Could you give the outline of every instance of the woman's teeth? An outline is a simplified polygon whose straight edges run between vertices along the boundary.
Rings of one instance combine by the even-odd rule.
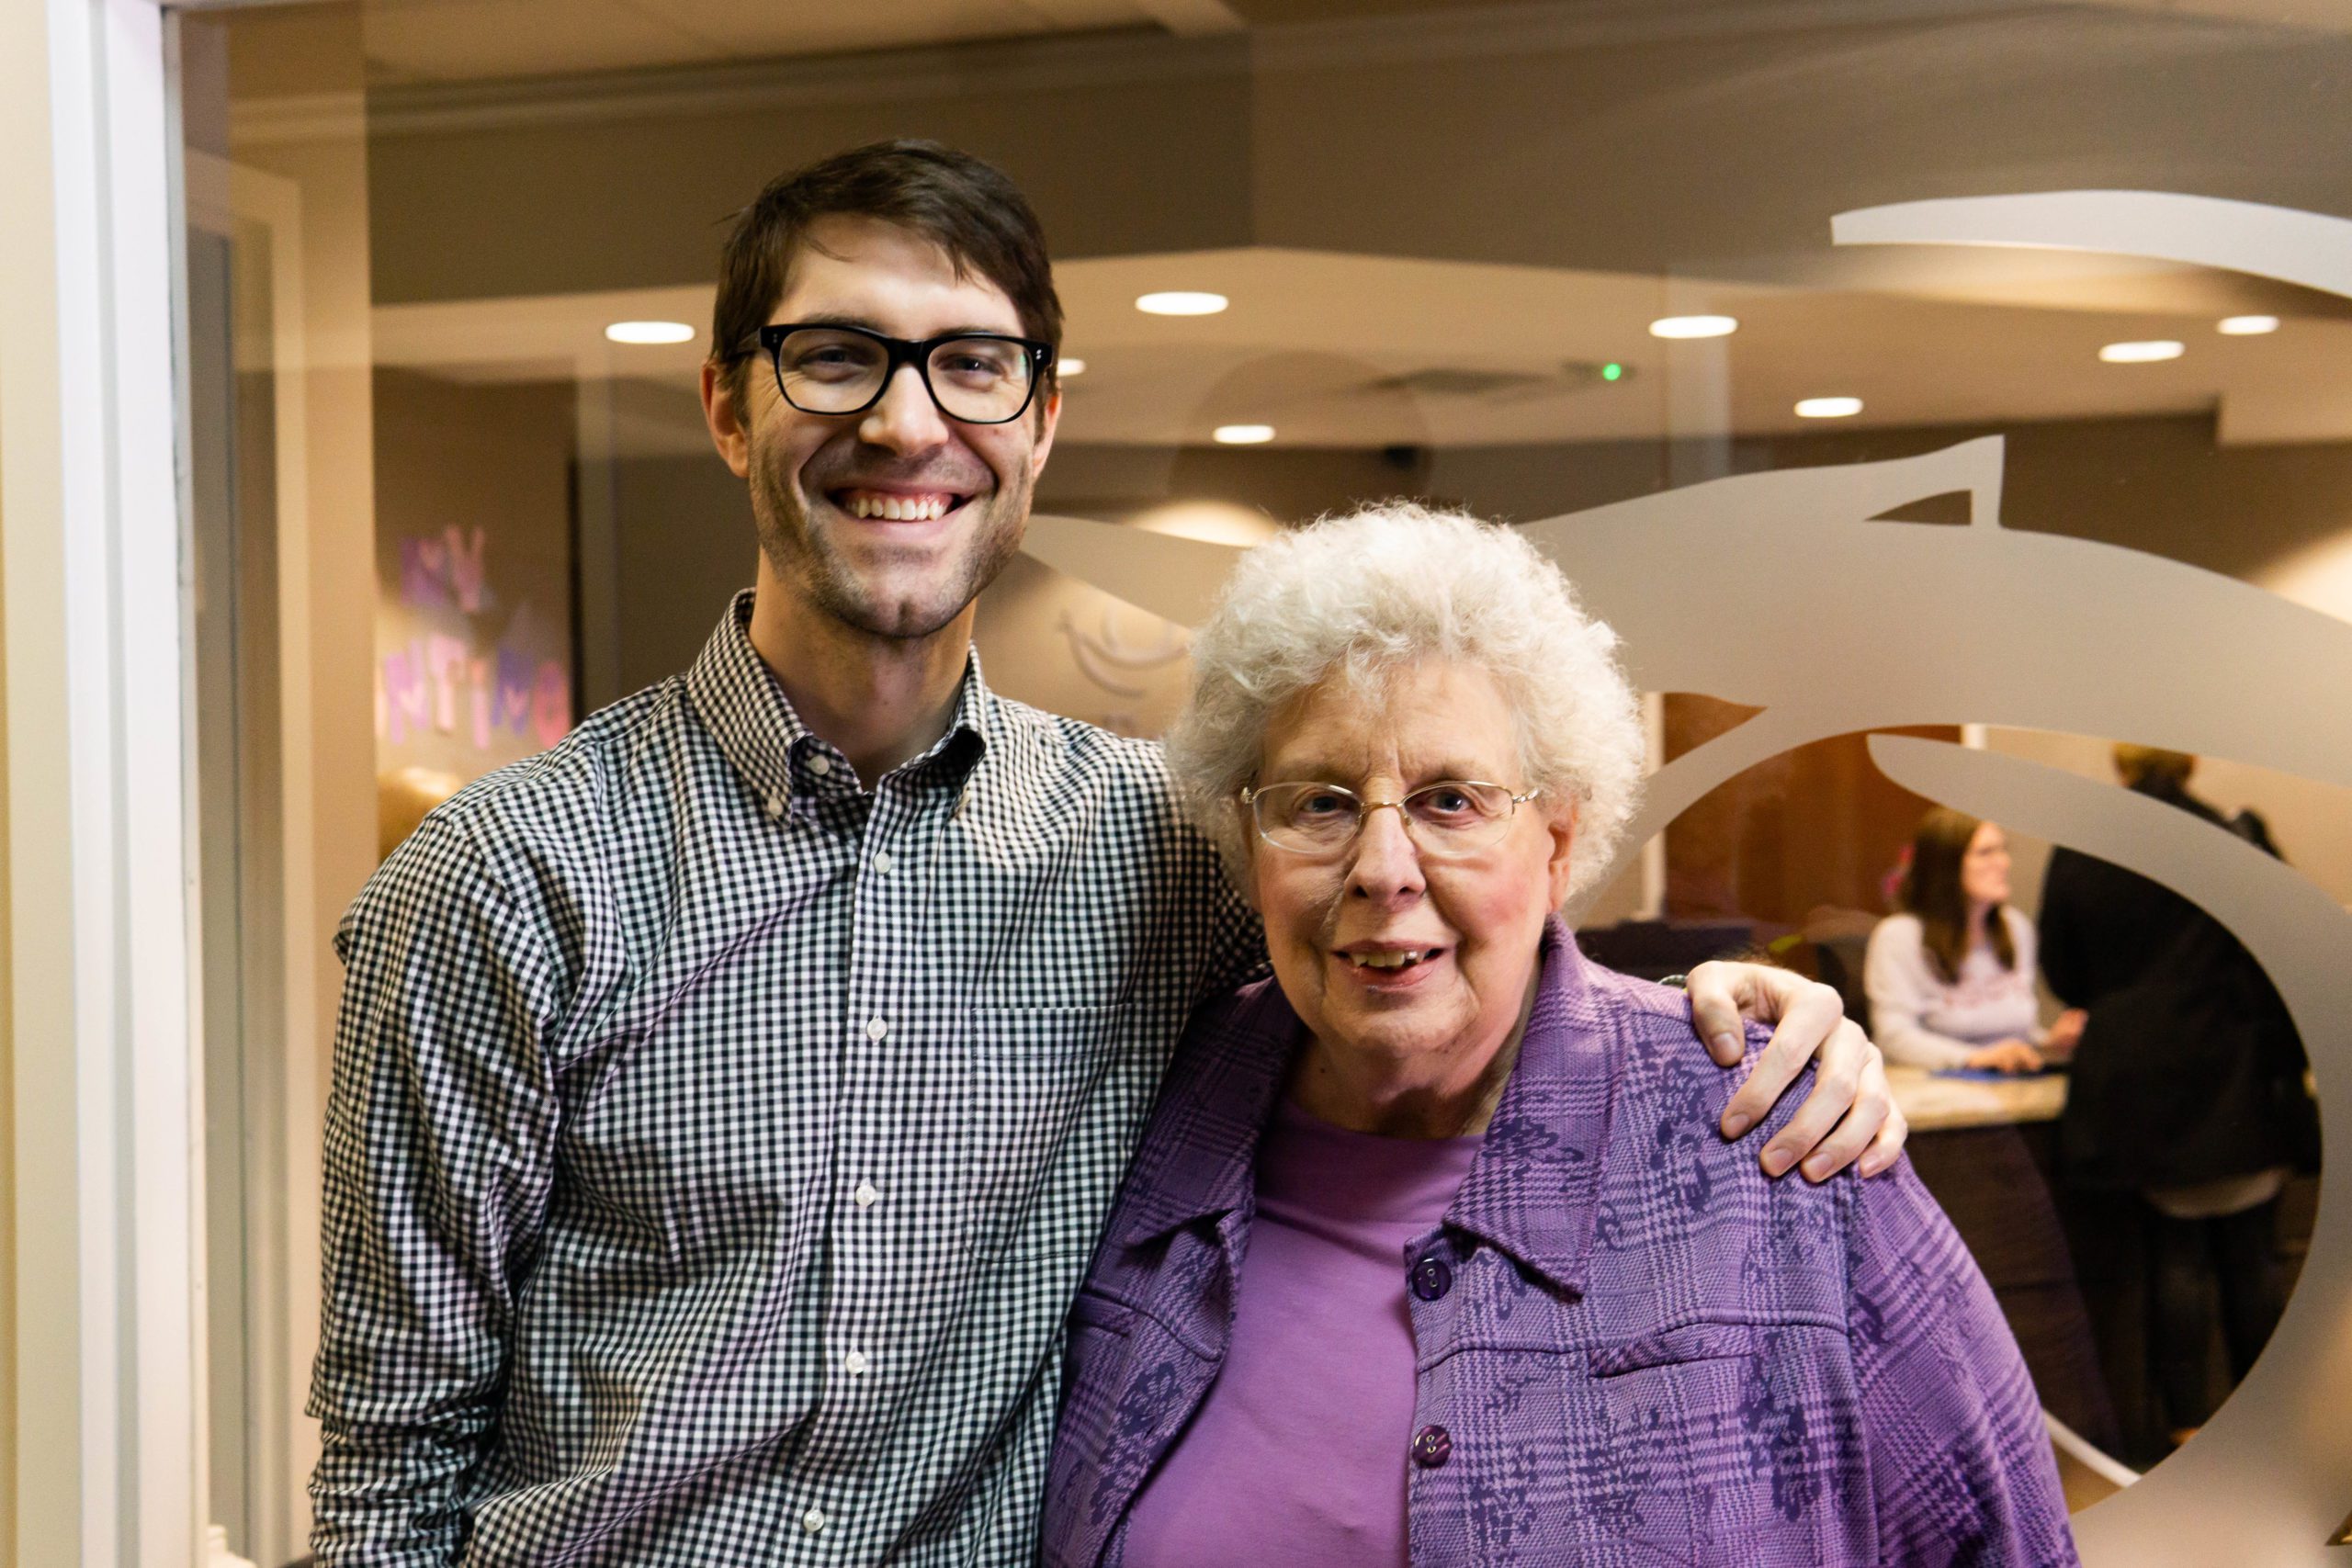
[[[1388,952],[1365,953],[1350,953],[1346,955],[1357,967],[1394,970],[1405,968],[1422,960],[1426,955],[1426,950],[1396,950]]]
[[[848,500],[845,508],[852,515],[861,518],[882,518],[886,520],[914,521],[935,520],[943,516],[951,505],[953,498],[943,496],[911,497],[891,497],[869,495],[854,495]]]

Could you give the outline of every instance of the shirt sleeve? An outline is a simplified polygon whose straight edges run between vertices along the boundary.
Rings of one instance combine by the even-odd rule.
[[[1849,1327],[1861,1400],[1861,1426],[1877,1517],[1879,1561],[1914,1565],[1997,1562],[2020,1567],[2077,1562],[2053,1452],[2027,1367],[1990,1289],[1956,1233],[1905,1158],[1881,1178],[1849,1183],[1850,1307]]]
[[[1889,1062],[1936,1068],[1963,1066],[1975,1046],[1926,1027],[1921,1018],[1941,995],[1941,987],[1929,966],[1917,921],[1899,917],[1883,920],[1873,929],[1864,955],[1864,988],[1871,1007],[1871,1033]]]
[[[1211,926],[1207,958],[1193,1001],[1195,1005],[1227,994],[1269,967],[1263,924],[1211,852],[1206,874]]]
[[[465,1492],[502,1404],[517,1287],[533,1254],[547,1198],[558,1112],[541,1036],[557,992],[551,942],[525,919],[464,829],[435,820],[422,828],[369,882],[336,934],[346,974],[338,1018],[324,1139],[322,1334],[308,1410],[323,1424],[324,1451],[312,1478],[313,1550],[321,1568],[438,1568],[457,1562],[463,1544]]]

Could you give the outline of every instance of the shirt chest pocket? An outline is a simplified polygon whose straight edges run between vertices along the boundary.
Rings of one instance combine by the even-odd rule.
[[[1702,1323],[1679,1325],[1589,1351],[1584,1382],[1591,1419],[1572,1434],[1571,1471],[1595,1482],[1581,1504],[1594,1521],[1623,1539],[1712,1560],[1725,1554],[1826,1563],[1868,1561],[1872,1549],[1859,1397],[1844,1327],[1815,1323]]]
[[[966,1247],[980,1257],[1089,1253],[1129,1151],[1126,1113],[1094,1115],[1094,1100],[1114,1067],[1125,1010],[1115,1007],[973,1009],[964,1031],[960,1156],[954,1177]]]

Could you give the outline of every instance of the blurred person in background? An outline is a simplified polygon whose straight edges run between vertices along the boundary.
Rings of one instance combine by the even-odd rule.
[[[2301,1040],[2267,976],[2224,926],[2186,898],[2140,874],[2064,847],[2050,861],[2041,906],[2044,974],[2054,994],[2088,1013],[2060,1134],[2066,1179],[2086,1188],[2139,1191],[2149,1223],[2147,1329],[2156,1386],[2174,1442],[2183,1440],[2211,1416],[2214,1392],[2210,1353],[2217,1306],[2232,1388],[2245,1376],[2278,1323],[2286,1294],[2276,1238],[2279,1197],[2291,1169],[2317,1169],[2318,1133]],[[2231,818],[2188,790],[2196,758],[2147,746],[2116,745],[2112,760],[2126,786],[2277,854],[2266,824],[2250,810]]]
[[[1262,919],[1274,974],[1209,1003],[1188,1032],[1072,1314],[1067,1399],[1048,1480],[1044,1560],[1048,1568],[1366,1568],[1514,1563],[2063,1564],[2075,1561],[2052,1449],[2020,1352],[1973,1258],[1905,1160],[1880,1176],[1779,1186],[1715,1134],[1724,1088],[1684,1049],[1686,998],[1583,959],[1559,910],[1603,873],[1641,788],[1644,730],[1609,627],[1584,615],[1561,571],[1511,528],[1390,502],[1287,534],[1244,557],[1194,646],[1193,688],[1168,747],[1184,805]]]
[[[1939,1069],[1964,1068],[2015,1073],[2038,1071],[2045,1065],[2045,1055],[2070,1051],[2082,1032],[2083,1014],[2070,1010],[2045,1030],[2039,1024],[2035,925],[2010,905],[2010,858],[2002,829],[1948,807],[1928,812],[1915,836],[1897,898],[1903,911],[1880,922],[1871,935],[1863,965],[1872,1031],[1890,1062]]]

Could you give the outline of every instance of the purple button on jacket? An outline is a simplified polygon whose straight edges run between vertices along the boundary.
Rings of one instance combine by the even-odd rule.
[[[1715,1126],[1737,1076],[1713,1067],[1694,1042],[1683,996],[1591,966],[1555,919],[1544,935],[1542,984],[1510,1084],[1442,1226],[1400,1255],[1397,1275],[1418,1348],[1414,1430],[1442,1429],[1442,1462],[1390,1450],[1406,1478],[1410,1558],[1416,1568],[1688,1562],[1824,1568],[1840,1564],[2075,1563],[2054,1461],[2024,1364],[1977,1268],[1905,1162],[1875,1179],[1766,1180],[1754,1156],[1801,1098],[1789,1094],[1761,1131],[1727,1145]],[[1181,1049],[1072,1317],[1062,1417],[1051,1464],[1042,1549],[1048,1568],[1119,1564],[1134,1500],[1207,1394],[1225,1358],[1253,1211],[1253,1161],[1300,1030],[1277,986],[1264,980],[1202,1011]],[[1451,1277],[1434,1298],[1407,1289],[1408,1270],[1433,1257]]]

